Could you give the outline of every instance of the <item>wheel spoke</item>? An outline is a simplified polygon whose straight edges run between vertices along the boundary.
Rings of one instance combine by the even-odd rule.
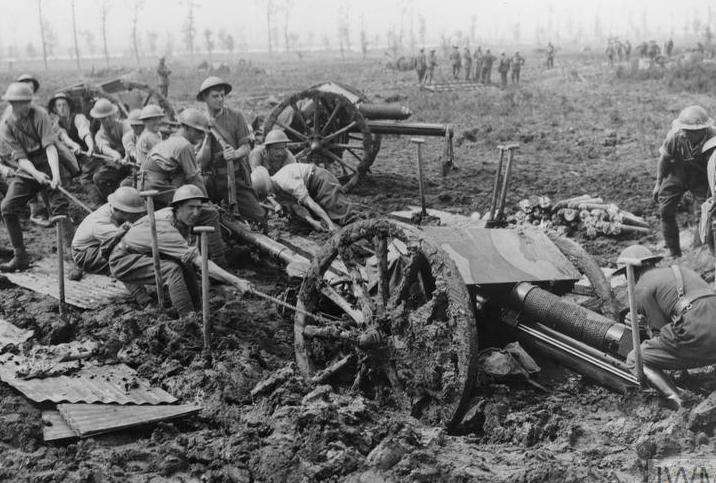
[[[326,123],[323,127],[320,132],[320,135],[323,136],[333,121],[342,106],[342,104],[337,104],[334,108]]]
[[[297,131],[291,127],[287,126],[282,123],[276,120],[276,124],[286,131],[303,140],[304,141],[309,142],[309,137],[304,134]]]
[[[360,164],[363,162],[363,158],[362,158],[357,154],[350,148],[348,148],[347,151],[356,158],[359,164]]]
[[[358,306],[363,314],[365,321],[370,321],[374,312],[374,305],[363,277],[353,257],[345,250],[341,250],[341,257],[348,271],[348,275],[351,279],[352,283],[352,292]]]
[[[300,158],[306,157],[310,152],[310,147],[306,147],[304,148],[294,156],[297,160]]]
[[[388,261],[387,256],[388,252],[386,236],[377,235],[374,240],[376,257],[377,259],[379,280],[378,281],[378,290],[381,302],[380,312],[383,313],[388,304],[389,296],[389,284]]]
[[[356,121],[352,121],[347,125],[337,131],[334,132],[328,135],[322,139],[323,144],[327,143],[333,139],[347,132],[358,124],[357,123]]]
[[[341,158],[334,153],[325,148],[321,147],[319,151],[332,160],[338,163],[353,173],[356,173],[356,170],[350,166],[345,163]]]
[[[392,310],[396,308],[404,301],[408,299],[408,292],[411,286],[416,280],[419,274],[418,273],[419,264],[418,262],[419,258],[417,253],[413,253],[408,262],[407,266],[402,271],[402,279],[390,298],[388,305],[389,310]]]
[[[307,133],[309,130],[308,126],[304,117],[296,102],[292,101],[290,104],[294,112],[297,116],[304,128]]]
[[[319,134],[318,133],[318,124],[319,114],[320,100],[319,98],[316,94],[313,98],[314,106],[312,133],[315,135]]]
[[[330,146],[331,149],[335,148],[342,149],[359,149],[363,151],[364,147],[360,145],[354,145],[342,143],[332,143]]]

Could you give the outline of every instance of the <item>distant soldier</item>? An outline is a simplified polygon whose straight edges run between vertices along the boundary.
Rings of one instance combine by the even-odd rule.
[[[416,69],[419,83],[423,83],[425,81],[426,73],[428,68],[427,63],[426,56],[423,48],[421,48],[418,55],[416,63]]]
[[[615,50],[612,42],[610,42],[607,47],[605,51],[605,53],[608,59],[610,67],[614,65]]]
[[[463,63],[465,74],[465,80],[468,81],[470,80],[472,73],[472,65],[473,59],[470,50],[466,46],[463,53]]]
[[[626,40],[624,46],[624,52],[626,61],[629,61],[630,59],[631,52],[632,48],[632,46],[629,40]]]
[[[648,56],[649,46],[645,41],[639,44],[636,48],[636,50],[640,58],[645,58]]]
[[[492,67],[496,57],[490,53],[490,49],[487,49],[483,58],[481,77],[482,84],[490,84],[491,82]]]
[[[554,63],[555,49],[553,45],[549,41],[547,48],[547,52],[546,65],[547,69],[550,69],[554,67]]]
[[[478,46],[476,50],[474,50],[473,55],[473,67],[472,80],[476,82],[480,80],[482,64],[483,55],[481,47]]]
[[[674,45],[673,41],[670,37],[665,44],[665,53],[667,57],[671,57],[673,50]]]
[[[525,59],[521,56],[519,52],[515,52],[515,53],[511,61],[511,80],[513,84],[520,84],[520,79],[521,69],[525,62]]]
[[[656,42],[652,40],[649,45],[648,50],[648,57],[654,62],[661,53],[661,50],[659,46]]]
[[[500,58],[499,57],[498,71],[501,77],[501,87],[504,88],[507,86],[508,78],[508,74],[510,70],[510,59],[506,56],[505,52],[502,52]]]
[[[461,68],[461,56],[459,50],[457,46],[453,46],[453,50],[450,57],[452,68],[453,77],[457,80],[459,76]]]
[[[438,64],[436,53],[436,50],[432,49],[430,52],[428,63],[428,68],[425,83],[431,84],[433,80],[434,72]]]
[[[616,51],[617,57],[620,63],[623,59],[624,57],[624,47],[621,41],[617,40],[616,43]]]
[[[165,63],[165,57],[160,57],[157,69],[157,74],[159,78],[159,88],[161,93],[163,97],[168,98],[169,77],[171,72],[167,67]]]

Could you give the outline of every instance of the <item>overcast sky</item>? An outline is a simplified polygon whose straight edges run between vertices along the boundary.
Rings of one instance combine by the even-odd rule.
[[[695,18],[705,25],[710,17],[708,4],[712,3],[716,18],[716,3],[709,0],[591,0],[521,0],[499,1],[471,0],[356,0],[349,2],[342,0],[293,0],[288,28],[297,34],[300,42],[307,43],[309,38],[319,47],[326,36],[334,42],[338,31],[336,19],[341,5],[349,5],[352,44],[357,49],[361,19],[370,38],[377,36],[380,48],[385,46],[386,31],[393,25],[399,31],[402,16],[405,30],[410,29],[411,13],[404,16],[400,12],[413,12],[413,24],[417,35],[420,14],[426,18],[427,43],[438,44],[441,33],[447,34],[454,41],[457,31],[470,32],[471,17],[475,16],[477,37],[482,40],[499,37],[511,39],[515,24],[520,23],[522,41],[534,41],[536,29],[558,31],[565,37],[578,30],[579,24],[590,37],[595,31],[595,18],[599,18],[603,34],[624,35],[632,24],[641,29],[645,22],[651,37],[663,39],[673,32],[677,36],[683,35],[687,25],[692,32]],[[207,27],[217,32],[222,29],[233,34],[238,43],[244,42],[251,48],[263,48],[266,43],[265,0],[194,0],[198,48],[204,49],[203,32]],[[39,47],[37,0],[0,0],[0,52],[6,56],[7,47],[14,44],[23,51],[29,41]],[[169,35],[174,35],[174,51],[184,50],[181,31],[187,12],[187,1],[144,0],[139,22],[141,32],[156,31],[158,50],[164,49]],[[129,45],[129,27],[135,0],[108,0],[110,11],[108,34],[111,52],[120,53]],[[45,15],[57,37],[56,54],[65,55],[71,44],[71,0],[42,0]],[[76,0],[79,31],[88,30],[100,45],[99,12],[102,0]],[[83,50],[89,49],[83,36],[80,41]],[[284,22],[278,17],[277,27]],[[283,4],[287,0],[272,0]],[[146,37],[141,42],[146,49]]]

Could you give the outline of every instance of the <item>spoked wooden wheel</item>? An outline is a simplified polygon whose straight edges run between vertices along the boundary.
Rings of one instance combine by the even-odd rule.
[[[427,422],[451,427],[460,422],[467,408],[476,378],[476,325],[467,290],[453,261],[440,249],[421,237],[417,230],[382,219],[361,221],[348,225],[330,239],[313,261],[299,293],[298,307],[313,313],[323,313],[335,317],[335,323],[317,322],[310,317],[297,312],[294,321],[295,352],[297,364],[307,380],[341,386],[398,407]]]
[[[175,112],[169,101],[158,91],[146,84],[138,82],[126,80],[122,80],[123,84],[127,91],[137,90],[142,93],[142,107],[143,107],[149,104],[155,104],[160,106],[164,111],[168,119],[174,121],[175,119]]]
[[[291,96],[275,107],[264,124],[264,134],[275,128],[283,129],[291,141],[289,147],[299,162],[309,162],[324,166],[336,175],[347,191],[353,187],[368,170],[375,158],[374,137],[370,132],[364,118],[355,105],[342,95],[313,89],[309,89]]]

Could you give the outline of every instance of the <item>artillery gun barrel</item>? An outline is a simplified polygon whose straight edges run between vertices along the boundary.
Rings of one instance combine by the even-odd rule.
[[[452,128],[449,124],[411,122],[396,122],[376,120],[370,120],[366,122],[369,129],[372,134],[391,134],[400,135],[423,136],[452,137],[453,133]]]
[[[408,107],[395,103],[382,104],[376,103],[362,103],[358,105],[358,109],[365,118],[369,120],[406,120],[412,115],[412,111]]]

